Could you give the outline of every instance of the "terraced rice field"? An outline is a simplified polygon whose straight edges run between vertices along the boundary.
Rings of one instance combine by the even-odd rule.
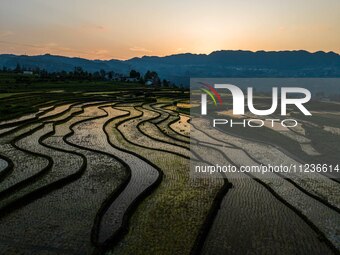
[[[338,199],[339,189],[338,183],[324,176],[308,178],[291,175],[286,176],[269,173],[264,176],[259,173],[246,174],[240,173],[225,174],[234,186],[222,200],[221,208],[218,213],[203,250],[203,254],[233,254],[246,253],[248,249],[241,251],[242,243],[257,242],[256,239],[266,240],[266,244],[251,249],[257,254],[262,254],[271,249],[300,254],[308,254],[312,253],[321,254],[327,253],[323,244],[319,245],[319,236],[311,233],[315,228],[334,246],[339,250],[339,236],[340,220]],[[224,166],[228,161],[236,166],[245,165],[253,166],[260,164],[281,164],[288,160],[295,161],[287,156],[277,149],[269,146],[249,141],[223,133],[215,129],[210,129],[209,124],[196,121],[192,126],[194,137],[201,137],[204,141],[209,140],[210,144],[204,146],[219,151],[222,156],[217,163],[216,151],[213,158],[214,162]],[[307,222],[303,222],[293,211],[300,213]],[[268,232],[260,229],[263,228],[276,228]],[[234,226],[234,230],[224,228],[225,225]],[[301,246],[292,245],[297,239]],[[221,141],[227,141],[225,146],[221,147]],[[272,235],[273,231],[278,231],[279,236]],[[317,242],[316,248],[309,244]],[[250,231],[245,230],[253,224]],[[233,225],[237,220],[241,221],[237,224]],[[215,138],[215,145],[211,144]],[[277,230],[283,225],[283,229]],[[290,207],[294,211],[288,210]],[[286,225],[286,221],[291,223]],[[301,228],[301,232],[296,230]],[[231,245],[232,241],[236,243]],[[242,213],[243,217],[239,218]]]
[[[207,164],[233,165],[286,164],[296,163],[297,159],[278,147],[254,141],[209,127],[209,123],[197,121],[192,122],[189,116],[178,112],[173,103],[177,98],[146,100],[135,99],[128,94],[123,99],[117,98],[59,101],[49,105],[41,106],[37,112],[0,122],[0,254],[325,254],[338,254],[340,250],[340,183],[323,175],[303,178],[297,174],[272,174],[265,178],[258,174],[224,174],[194,179],[190,172],[190,160],[203,162]],[[305,137],[303,126],[283,134],[302,144],[312,144],[311,140]]]

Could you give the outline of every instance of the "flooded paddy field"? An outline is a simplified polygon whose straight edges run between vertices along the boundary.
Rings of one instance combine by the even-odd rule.
[[[79,96],[70,95],[66,98],[48,98],[49,102],[37,104],[36,111],[0,121],[0,254],[209,254],[337,254],[340,250],[340,183],[334,178],[319,173],[304,179],[300,174],[274,174],[264,177],[259,174],[227,174],[194,179],[190,172],[190,160],[223,165],[228,164],[238,167],[242,165],[255,166],[263,164],[297,164],[311,156],[323,158],[329,148],[319,147],[319,138],[338,140],[338,115],[331,113],[324,115],[333,121],[328,125],[322,125],[319,111],[315,122],[300,118],[302,124],[294,129],[286,130],[271,129],[268,134],[276,134],[264,141],[255,134],[212,129],[205,121],[192,121],[193,117],[178,110],[187,106],[177,92],[167,91],[168,97],[146,96],[135,96],[136,92],[127,90],[123,94],[115,93],[106,94],[93,92]],[[281,144],[279,139],[292,141],[290,146]],[[332,163],[338,155],[334,150],[335,155],[328,160]],[[311,147],[318,153],[313,155]]]

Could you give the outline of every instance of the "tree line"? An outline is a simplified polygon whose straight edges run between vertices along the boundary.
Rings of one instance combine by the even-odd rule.
[[[103,69],[94,72],[90,72],[85,70],[81,67],[74,67],[73,71],[58,71],[50,72],[45,69],[42,69],[38,67],[32,68],[27,68],[23,67],[18,63],[14,69],[3,67],[2,69],[2,73],[23,74],[16,77],[17,82],[28,81],[32,79],[24,74],[28,71],[33,75],[35,81],[110,81],[133,82],[152,86],[173,87],[177,87],[175,84],[165,79],[161,80],[157,72],[148,70],[143,76],[140,72],[135,70],[131,70],[128,76],[112,71],[107,71]]]

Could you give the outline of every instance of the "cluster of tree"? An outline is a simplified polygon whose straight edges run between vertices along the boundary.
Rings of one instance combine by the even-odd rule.
[[[158,72],[152,71],[147,71],[144,76],[145,77],[140,77],[142,78],[144,83],[149,84],[153,86],[171,87],[178,87],[173,83],[172,83],[168,80],[165,79],[161,80],[161,79],[157,73]]]
[[[153,84],[152,85],[156,86],[160,86],[161,84],[161,80],[158,75],[157,72],[153,71],[147,71],[144,76],[144,78],[145,82],[149,82]]]
[[[89,72],[85,70],[81,67],[75,67],[73,71],[68,71],[48,72],[47,70],[38,68],[26,68],[21,66],[19,64],[13,69],[3,67],[2,72],[9,73],[23,74],[26,71],[31,71],[34,76],[34,81],[105,81],[109,80],[122,81],[122,82],[127,81],[139,82],[141,84],[145,84],[156,87],[176,87],[176,85],[165,79],[161,80],[157,72],[153,71],[148,71],[143,75],[139,72],[135,70],[131,70],[128,77],[121,74],[110,71],[101,70],[94,72]],[[17,79],[18,82],[22,82],[26,80],[31,80],[26,77],[22,76],[18,76]]]
[[[133,79],[137,81],[142,84],[146,84],[151,86],[160,87],[160,86],[165,87],[173,87],[173,88],[177,87],[176,84],[172,83],[168,80],[164,79],[162,81],[157,72],[148,70],[143,76],[138,72],[135,70],[131,70],[129,76],[129,78]]]
[[[135,70],[131,70],[130,73],[130,78],[140,79],[141,78],[141,74]]]
[[[38,81],[68,81],[66,80],[75,81],[96,81],[111,80],[117,77],[121,77],[122,75],[118,73],[111,71],[106,71],[102,69],[98,71],[94,72],[90,72],[86,71],[81,67],[75,67],[73,71],[66,71],[50,72],[44,69],[40,69],[39,67],[33,68],[28,68],[22,67],[18,63],[15,68],[11,69],[3,66],[2,72],[8,73],[12,73],[21,74],[26,72],[24,71],[31,71],[34,75]],[[18,77],[18,80],[22,80],[22,77]]]

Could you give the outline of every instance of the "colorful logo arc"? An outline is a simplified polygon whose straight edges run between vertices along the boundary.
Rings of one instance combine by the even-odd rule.
[[[199,83],[208,89],[202,88],[201,90],[205,93],[209,95],[213,101],[215,106],[216,106],[218,101],[221,106],[223,103],[223,101],[220,95],[211,85],[204,83],[201,82]],[[216,101],[216,99],[217,97],[217,101]],[[216,96],[216,98],[214,97]]]

